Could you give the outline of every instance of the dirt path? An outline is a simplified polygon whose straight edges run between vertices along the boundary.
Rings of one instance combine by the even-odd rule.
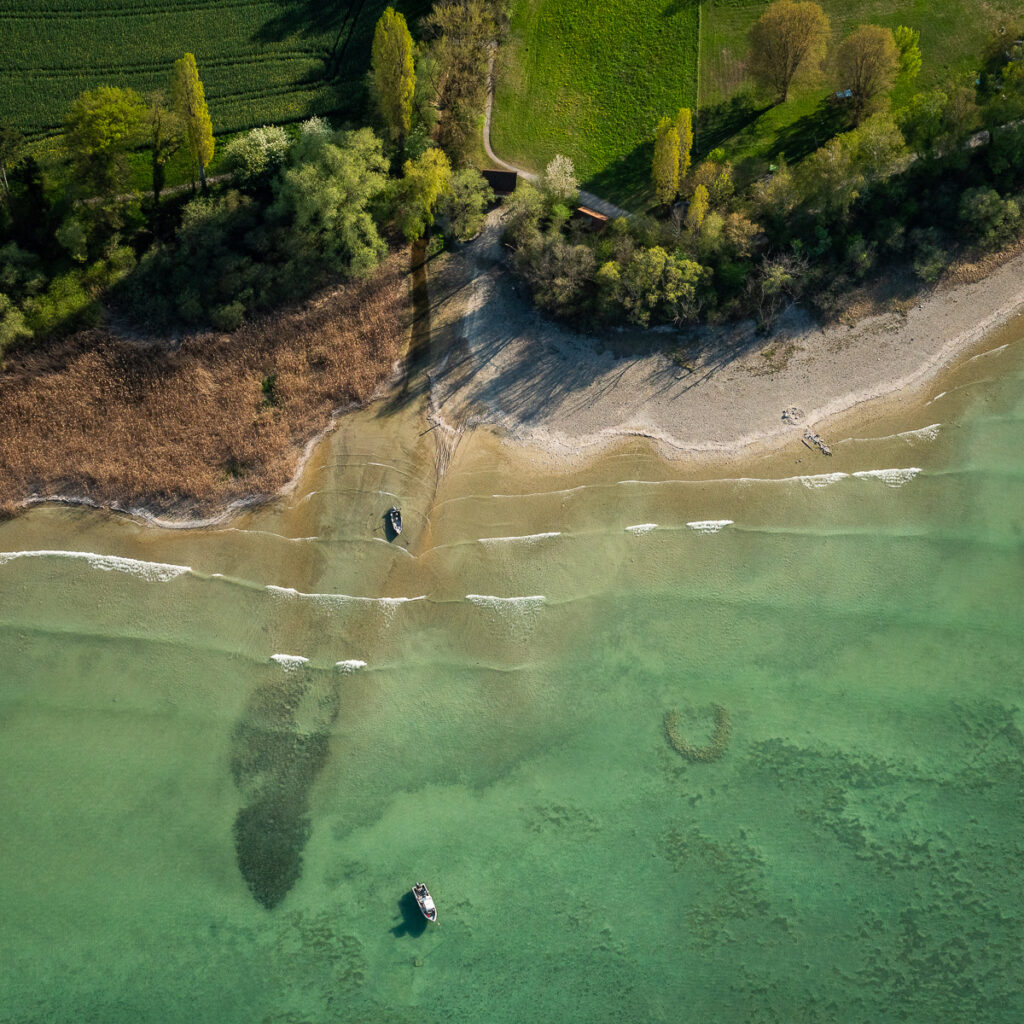
[[[495,154],[491,146],[490,136],[494,95],[494,68],[495,58],[492,51],[489,63],[488,76],[488,88],[483,135],[484,148],[487,155],[494,163],[506,170],[516,172],[522,177],[535,183],[539,178],[537,174],[518,167],[503,160]],[[580,190],[579,195],[579,204],[612,219],[622,217],[627,218],[632,215],[628,211],[610,202],[591,193]]]

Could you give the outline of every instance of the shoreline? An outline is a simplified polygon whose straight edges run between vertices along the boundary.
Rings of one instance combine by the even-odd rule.
[[[873,313],[851,325],[818,326],[797,307],[789,308],[769,336],[757,336],[753,322],[666,332],[663,352],[628,353],[628,330],[599,337],[579,335],[531,310],[525,313],[512,276],[502,263],[497,223],[492,220],[485,238],[453,259],[448,272],[462,287],[444,287],[457,297],[441,304],[444,356],[430,383],[434,416],[451,426],[491,428],[509,445],[526,447],[538,458],[571,465],[633,437],[651,440],[662,457],[673,462],[728,463],[778,451],[810,429],[829,440],[839,420],[882,418],[983,344],[987,338],[1024,313],[1024,253],[1017,247],[979,280],[941,285],[917,297],[909,310]],[[782,419],[784,410],[799,411],[798,427]],[[627,353],[609,351],[622,337]]]
[[[433,285],[440,299],[431,299],[431,364],[419,370],[429,384],[423,414],[427,421],[458,432],[475,429],[489,434],[537,468],[553,472],[575,469],[632,440],[650,441],[660,459],[697,470],[775,455],[810,429],[834,441],[837,431],[906,411],[929,382],[977,357],[987,339],[1024,313],[1024,253],[1016,251],[978,281],[936,287],[906,312],[873,313],[851,326],[817,327],[795,306],[785,313],[770,336],[757,336],[751,322],[661,333],[687,357],[688,367],[681,366],[664,351],[648,352],[616,354],[611,346],[629,342],[628,332],[610,332],[601,338],[576,334],[542,317],[517,290],[501,254],[494,215],[482,237],[457,253],[446,256]],[[346,413],[382,402],[403,386],[405,357],[367,403],[349,403],[332,411],[329,421],[289,457],[296,461],[285,483],[275,491],[236,497],[202,518],[178,518],[143,503],[102,502],[83,495],[32,495],[17,504],[18,513],[43,504],[85,506],[118,514],[148,526],[172,530],[212,528],[295,491],[316,448],[335,431]],[[797,425],[784,421],[782,411],[795,408],[802,414]]]

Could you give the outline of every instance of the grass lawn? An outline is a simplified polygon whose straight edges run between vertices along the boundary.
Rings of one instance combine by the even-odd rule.
[[[674,115],[680,106],[696,106],[699,27],[700,14],[697,0],[517,0],[513,8],[509,39],[503,46],[498,72],[491,141],[497,155],[530,170],[541,170],[557,152],[572,157],[586,186],[610,199],[629,204],[647,189],[655,123],[663,116]]]
[[[724,147],[729,157],[755,174],[781,152],[791,160],[798,159],[826,141],[840,125],[822,103],[830,92],[841,87],[827,63],[819,82],[794,88],[786,105],[767,109],[753,102],[740,102],[736,92],[745,86],[744,66],[749,28],[766,8],[767,0],[704,0],[702,11],[700,84],[703,115],[698,121],[698,150],[705,152],[716,144]],[[834,44],[860,23],[872,23],[894,28],[902,23],[919,31],[924,67],[916,80],[896,86],[892,99],[897,106],[916,91],[957,80],[969,82],[989,38],[999,25],[1021,11],[1020,0],[817,0],[831,19]]]
[[[216,133],[232,132],[258,125],[298,120],[312,115],[357,110],[362,101],[372,33],[387,0],[193,0],[161,0],[160,4],[109,0],[0,0],[0,31],[4,56],[0,70],[0,108],[3,118],[34,137],[57,133],[70,103],[80,91],[101,84],[129,86],[143,92],[169,86],[172,62],[187,51],[195,53]],[[393,3],[410,17],[419,17],[430,6],[426,0]]]

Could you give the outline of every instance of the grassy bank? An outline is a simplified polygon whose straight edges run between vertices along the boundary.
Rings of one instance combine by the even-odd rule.
[[[557,151],[571,157],[586,184],[608,198],[625,202],[647,183],[652,133],[658,120],[685,105],[696,105],[699,7],[697,0],[603,0],[599,5],[578,0],[518,0],[513,9],[509,37],[499,63],[491,139],[498,156],[530,169],[541,170]]]
[[[172,62],[186,51],[195,52],[216,132],[235,131],[262,124],[297,120],[316,114],[356,109],[361,103],[373,28],[387,0],[341,0],[333,4],[300,3],[293,0],[259,0],[242,4],[228,0],[169,0],[156,6],[124,4],[123,0],[52,0],[42,7],[31,0],[0,0],[0,29],[4,43],[4,60],[0,72],[0,105],[5,118],[28,134],[49,134],[58,131],[70,101],[82,90],[101,84],[129,86],[143,92],[168,86]],[[422,0],[393,4],[416,18],[430,5]]]
[[[176,349],[133,343],[104,330],[85,331],[50,349],[10,356],[0,379],[0,449],[11,456],[0,461],[0,508],[10,511],[31,494],[58,494],[189,512],[212,509],[233,499],[277,491],[292,475],[300,447],[324,428],[334,408],[367,400],[389,375],[408,326],[407,252],[394,254],[371,280],[338,289],[294,310],[247,324],[231,335],[203,334],[187,338]]]

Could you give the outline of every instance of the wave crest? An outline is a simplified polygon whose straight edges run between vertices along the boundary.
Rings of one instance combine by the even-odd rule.
[[[118,556],[76,551],[58,550],[34,550],[30,551],[0,552],[0,565],[22,558],[54,557],[85,560],[93,569],[122,572],[149,582],[167,582],[192,571],[189,566],[147,561]]]

